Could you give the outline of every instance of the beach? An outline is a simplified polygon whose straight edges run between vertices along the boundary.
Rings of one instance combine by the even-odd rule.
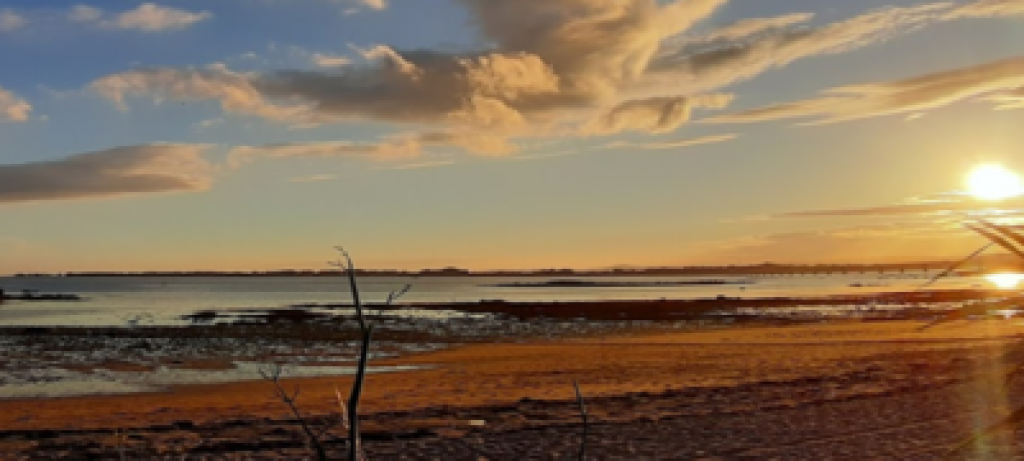
[[[599,337],[536,338],[522,342],[464,344],[373,361],[372,365],[409,367],[408,371],[372,374],[367,379],[361,410],[369,459],[575,459],[582,424],[572,388],[575,379],[585,395],[590,420],[589,459],[931,459],[971,433],[1009,403],[991,377],[1007,347],[1024,335],[1024,326],[1015,320],[956,321],[919,332],[921,321],[849,321],[778,326],[752,326],[681,331],[629,330]],[[117,459],[120,449],[132,454],[128,459],[308,459],[302,435],[286,407],[273,397],[270,382],[257,380],[200,385],[175,385],[158,392],[0,400],[0,459]],[[285,379],[286,389],[301,388],[300,406],[312,422],[337,422],[336,386],[345,393],[351,381],[345,377]],[[343,460],[344,433],[336,428],[324,435],[328,446]]]

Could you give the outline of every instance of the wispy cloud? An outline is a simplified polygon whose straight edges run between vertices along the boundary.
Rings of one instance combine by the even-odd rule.
[[[147,32],[165,32],[182,30],[213,17],[212,13],[205,11],[195,12],[163,6],[153,3],[143,3],[134,9],[116,13],[108,13],[97,7],[81,4],[72,6],[66,14],[67,20],[77,23],[91,24],[103,29],[114,30],[123,30]]]
[[[777,233],[707,242],[701,242],[699,249],[691,257],[691,263],[761,263],[765,262],[786,263],[876,263],[892,261],[934,260],[962,257],[965,252],[976,249],[979,242],[977,237],[955,222],[904,221],[877,225],[849,226],[817,230]]]
[[[397,164],[389,168],[391,169],[402,170],[409,170],[435,168],[452,165],[456,161],[449,159],[439,159],[437,160],[430,160],[418,162]]]
[[[907,198],[900,203],[877,206],[791,211],[770,216],[776,218],[852,217],[870,217],[875,216],[888,217],[901,216],[934,219],[943,219],[948,218],[957,220],[973,216],[994,216],[1024,213],[1024,196],[994,201],[979,200],[965,191],[956,190]]]
[[[846,20],[813,28],[782,28],[770,33],[745,36],[738,31],[725,34],[710,32],[709,37],[717,39],[712,47],[684,42],[662,49],[659,55],[651,64],[651,72],[663,75],[666,80],[683,78],[692,91],[720,88],[738,82],[751,79],[769,70],[786,66],[798,60],[816,56],[837,54],[883,42],[896,36],[905,34],[942,20],[952,7],[952,3],[935,3],[908,7],[891,7],[869,12]],[[740,29],[758,32],[765,30],[755,23]],[[766,22],[767,24],[794,21],[793,16]],[[738,40],[722,42],[728,35]]]
[[[79,4],[71,7],[67,14],[68,19],[73,22],[87,23],[97,21],[103,17],[104,13],[101,9],[89,5]]]
[[[981,0],[976,2],[962,5],[952,10],[945,15],[944,19],[951,20],[970,18],[978,18],[1001,17],[1015,16],[1024,14],[1024,3],[1017,0]]]
[[[680,149],[702,145],[725,142],[737,138],[739,134],[723,134],[689,139],[685,139],[663,142],[652,142],[640,143],[620,141],[607,144],[602,147],[612,149],[627,148],[653,150],[661,150]]]
[[[27,24],[28,20],[11,9],[0,9],[0,32],[12,32],[21,28]]]
[[[28,120],[32,107],[27,101],[0,87],[0,121],[10,121],[23,122]]]
[[[314,53],[311,57],[313,62],[317,67],[328,68],[333,68],[342,67],[351,64],[351,59],[343,56],[337,56],[318,53]]]
[[[321,182],[332,181],[337,179],[336,175],[330,174],[318,174],[314,175],[310,175],[289,178],[287,182],[296,183],[308,183]]]
[[[657,97],[627,101],[620,104],[609,110],[594,120],[585,127],[584,131],[591,134],[612,134],[628,131],[634,131],[654,133],[667,133],[676,131],[682,125],[690,121],[693,109],[699,108],[720,109],[727,106],[733,100],[733,95],[721,94],[711,94],[692,97]]]
[[[214,168],[202,157],[206,145],[153,144],[149,145],[122,147],[76,155],[58,160],[0,166],[0,203],[5,203],[107,197],[121,195],[203,190],[210,186]]]
[[[335,157],[360,157],[375,160],[402,160],[420,157],[422,147],[416,143],[397,139],[378,143],[355,143],[346,141],[275,144],[255,146],[239,146],[232,149],[229,153],[229,164],[237,167],[259,158]]]
[[[847,86],[826,90],[821,97],[764,107],[710,118],[706,122],[719,123],[742,123],[797,118],[809,118],[812,124],[833,123],[901,113],[916,114],[962,101],[981,97],[998,102],[1002,108],[1016,108],[1023,101],[1020,96],[1024,90],[1024,56],[965,68],[943,71],[895,81]]]
[[[515,151],[516,147],[508,143],[502,138],[493,138],[483,134],[476,135],[463,133],[425,132],[391,135],[378,142],[362,143],[343,141],[293,143],[235,147],[229,153],[229,164],[238,167],[256,159],[263,158],[336,157],[357,157],[377,161],[405,161],[421,158],[427,146],[437,146],[454,147],[483,155],[502,156]]]
[[[745,19],[726,26],[712,32],[705,36],[699,37],[691,41],[698,43],[711,43],[723,41],[734,42],[769,32],[777,32],[809,21],[814,18],[814,13],[796,13],[775,17]]]
[[[387,0],[353,0],[357,3],[364,6],[374,10],[384,10],[388,8]]]
[[[911,203],[872,207],[856,208],[812,210],[785,213],[778,216],[795,218],[806,217],[878,216],[925,215],[948,215],[953,214],[974,215],[1001,214],[1007,212],[1019,212],[1024,209],[1024,199],[1015,199],[1002,201],[998,203],[983,202],[971,199],[963,199],[954,201],[923,203]]]
[[[136,30],[150,32],[158,32],[179,30],[187,28],[197,23],[212,18],[212,14],[206,11],[198,12],[193,12],[167,7],[160,6],[152,3],[144,3],[135,9],[124,12],[104,24],[108,27],[126,30]]]

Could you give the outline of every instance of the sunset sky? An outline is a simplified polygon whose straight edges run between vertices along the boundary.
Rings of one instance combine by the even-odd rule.
[[[362,267],[412,269],[453,265],[476,269],[787,262],[864,262],[962,258],[985,242],[959,225],[965,213],[988,207],[988,213],[1012,217],[1024,198],[985,203],[964,195],[965,177],[976,164],[993,163],[1024,172],[1024,0],[927,2],[866,0],[326,0],[108,1],[6,0],[0,11],[0,274],[36,271],[324,268],[334,245],[346,245]]]

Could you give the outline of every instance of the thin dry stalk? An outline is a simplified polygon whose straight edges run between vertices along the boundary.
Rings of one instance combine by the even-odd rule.
[[[589,429],[589,421],[588,414],[584,398],[577,381],[575,379],[573,383],[577,400],[582,418],[583,426],[578,457],[579,461],[585,461],[586,455],[586,448]]]

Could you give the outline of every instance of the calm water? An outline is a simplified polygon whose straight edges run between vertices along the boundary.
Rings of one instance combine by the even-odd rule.
[[[180,323],[179,316],[203,309],[236,309],[284,307],[302,303],[327,303],[350,302],[349,293],[345,279],[330,277],[100,277],[76,278],[0,278],[0,287],[11,293],[30,288],[45,293],[69,293],[84,296],[86,300],[78,302],[9,302],[0,306],[0,325],[88,325],[169,324]],[[750,280],[752,284],[726,285],[635,287],[496,287],[492,285],[508,283],[535,283],[567,277],[367,277],[360,280],[360,288],[365,301],[383,301],[389,292],[410,284],[414,287],[402,300],[406,302],[463,302],[493,299],[512,301],[535,301],[681,299],[703,298],[721,295],[734,297],[799,296],[908,290],[920,286],[931,275],[919,272],[904,274],[867,274],[816,276],[731,278],[719,277],[592,277],[587,280],[623,282],[666,282],[708,279]],[[936,288],[963,288],[989,286],[987,281],[972,276],[943,279]]]

